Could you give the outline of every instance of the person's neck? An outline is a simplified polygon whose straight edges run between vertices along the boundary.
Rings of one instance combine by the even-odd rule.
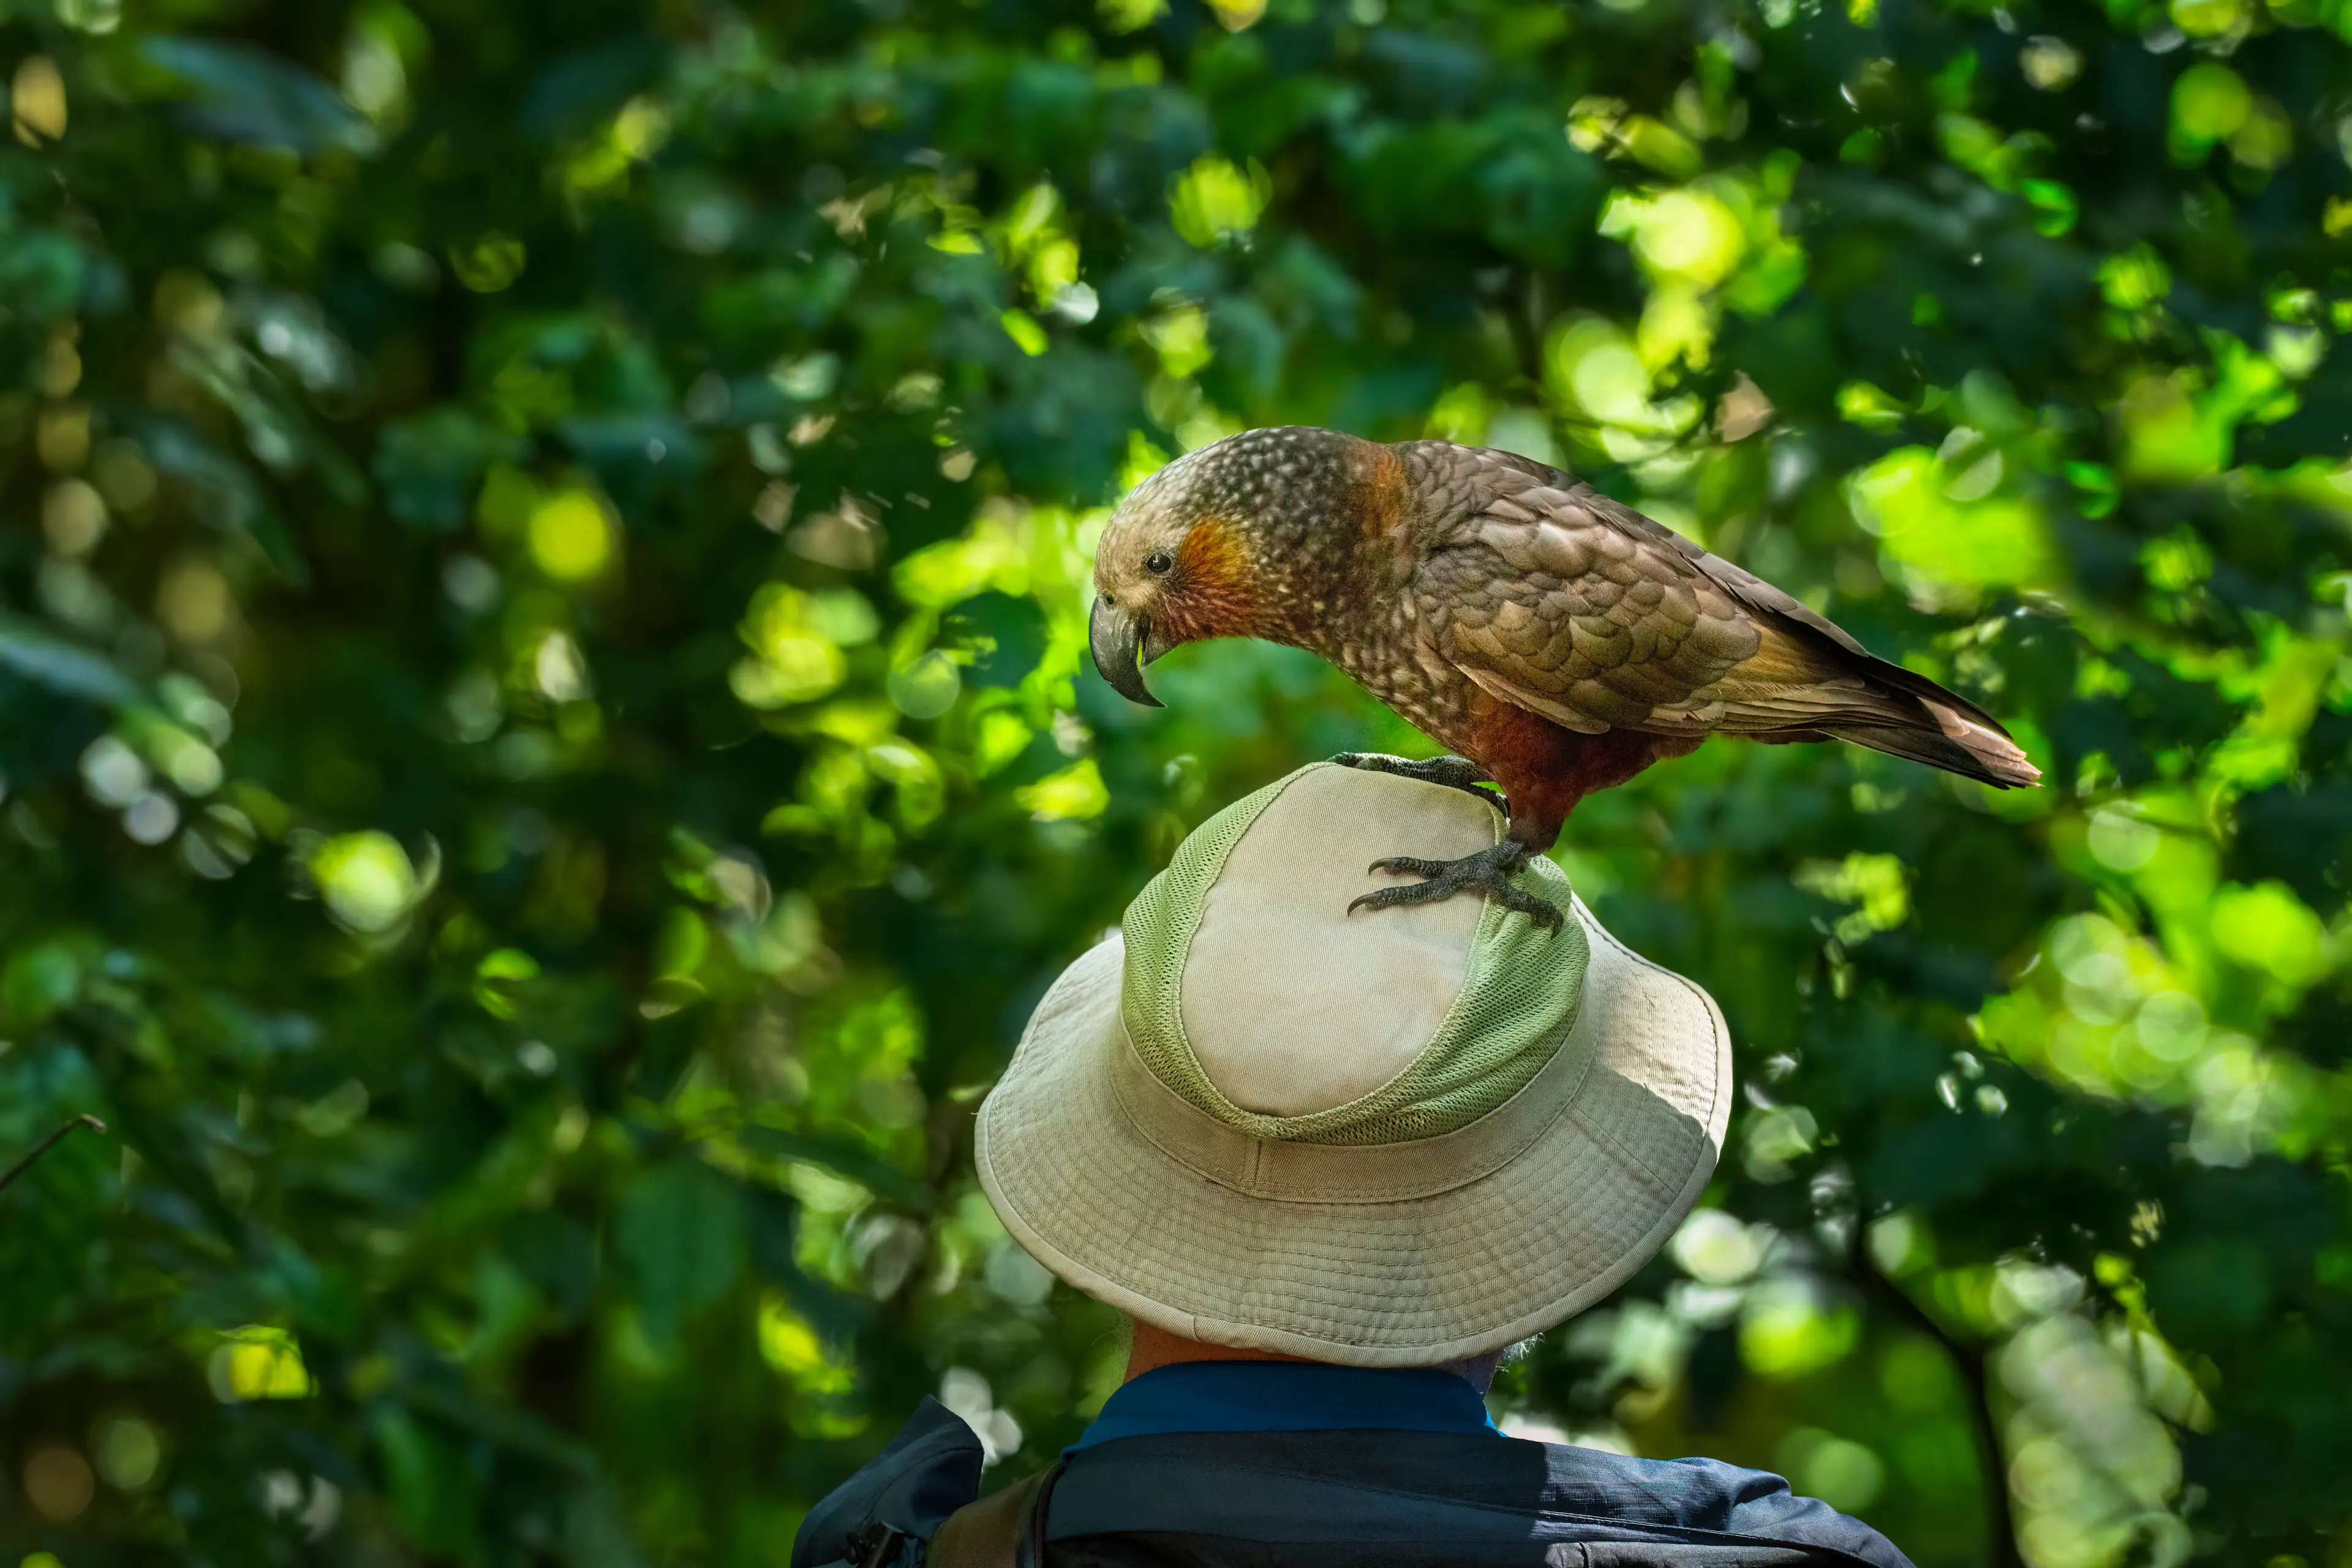
[[[1219,1345],[1192,1340],[1139,1321],[1132,1321],[1132,1337],[1124,1382],[1162,1367],[1197,1362],[1249,1362],[1322,1364],[1310,1358],[1259,1350]],[[1483,1396],[1490,1384],[1500,1357],[1499,1352],[1446,1363],[1432,1368],[1462,1376]]]
[[[1218,1345],[1194,1341],[1139,1321],[1134,1323],[1125,1381],[1161,1367],[1194,1362],[1251,1362],[1307,1363],[1310,1358],[1258,1350]]]

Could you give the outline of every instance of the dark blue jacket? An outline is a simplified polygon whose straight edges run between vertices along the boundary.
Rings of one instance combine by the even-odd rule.
[[[1045,1557],[1051,1568],[1912,1568],[1907,1559],[1875,1531],[1814,1500],[1793,1496],[1780,1478],[1709,1460],[1655,1461],[1493,1436],[1432,1432],[1349,1430],[1316,1432],[1172,1433],[1122,1438],[1072,1451],[1050,1498]],[[909,1568],[941,1520],[978,1494],[982,1446],[962,1420],[928,1399],[887,1450],[812,1511],[795,1540],[792,1568],[815,1568],[850,1557],[848,1543],[887,1525],[908,1543],[885,1560]]]

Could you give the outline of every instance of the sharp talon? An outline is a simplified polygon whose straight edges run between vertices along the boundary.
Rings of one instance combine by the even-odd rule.
[[[1411,886],[1379,889],[1360,896],[1349,905],[1349,913],[1352,914],[1359,908],[1377,909],[1414,902],[1429,901],[1420,891],[1427,883]]]
[[[1506,900],[1507,906],[1528,915],[1539,928],[1554,933],[1564,927],[1564,918],[1559,909],[1548,900],[1538,898],[1530,897],[1525,905]]]
[[[1530,858],[1524,845],[1507,839],[1483,851],[1446,862],[1411,857],[1389,857],[1373,862],[1369,871],[1421,877],[1421,882],[1376,889],[1355,898],[1349,906],[1349,914],[1364,908],[1375,909],[1434,902],[1462,892],[1482,894],[1511,912],[1525,914],[1548,932],[1563,929],[1566,918],[1558,905],[1511,882],[1508,878]]]
[[[1506,909],[1526,915],[1540,929],[1549,932],[1560,928],[1562,921],[1558,910],[1538,901],[1537,907],[1529,907],[1504,900]]]

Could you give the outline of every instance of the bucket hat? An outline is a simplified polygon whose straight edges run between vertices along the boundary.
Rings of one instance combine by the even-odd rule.
[[[1530,860],[1520,883],[1570,911],[1557,931],[1480,898],[1349,912],[1353,898],[1398,879],[1365,868],[1377,857],[1459,858],[1496,843],[1505,820],[1467,791],[1319,763],[1236,802],[1197,828],[1129,907],[1121,929],[1073,963],[1047,992],[978,1118],[975,1160],[988,1199],[1015,1241],[1064,1281],[1139,1320],[1201,1342],[1362,1366],[1426,1365],[1488,1352],[1558,1323],[1607,1295],[1662,1247],[1701,1193],[1717,1160],[1730,1104],[1729,1037],[1718,1008],[1699,986],[1642,958],[1606,933],[1550,860]]]

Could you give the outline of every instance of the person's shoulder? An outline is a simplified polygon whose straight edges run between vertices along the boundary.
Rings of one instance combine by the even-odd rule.
[[[1524,1542],[1534,1538],[1515,1519],[1537,1524],[1540,1540],[1676,1545],[1675,1561],[1750,1563],[1802,1556],[1858,1568],[1912,1568],[1904,1555],[1876,1531],[1814,1500],[1795,1497],[1780,1477],[1710,1459],[1656,1460],[1497,1436],[1383,1429],[1155,1434],[1108,1441],[1074,1453],[1055,1496],[1055,1535],[1160,1530],[1202,1531],[1240,1540],[1299,1539],[1301,1529],[1343,1524],[1354,1539],[1398,1529],[1423,1538],[1437,1519],[1464,1544],[1483,1530]]]
[[[926,1398],[887,1447],[811,1510],[795,1535],[791,1568],[820,1568],[852,1558],[852,1543],[866,1541],[877,1531],[891,1531],[902,1537],[927,1541],[949,1514],[977,1498],[984,1454],[981,1441],[965,1422],[933,1399]]]
[[[1795,1494],[1782,1476],[1706,1458],[1654,1459],[1561,1443],[1543,1443],[1555,1494],[1572,1510],[1714,1533],[1753,1538],[1833,1552],[1877,1568],[1913,1568],[1906,1555],[1876,1530],[1820,1500]]]

